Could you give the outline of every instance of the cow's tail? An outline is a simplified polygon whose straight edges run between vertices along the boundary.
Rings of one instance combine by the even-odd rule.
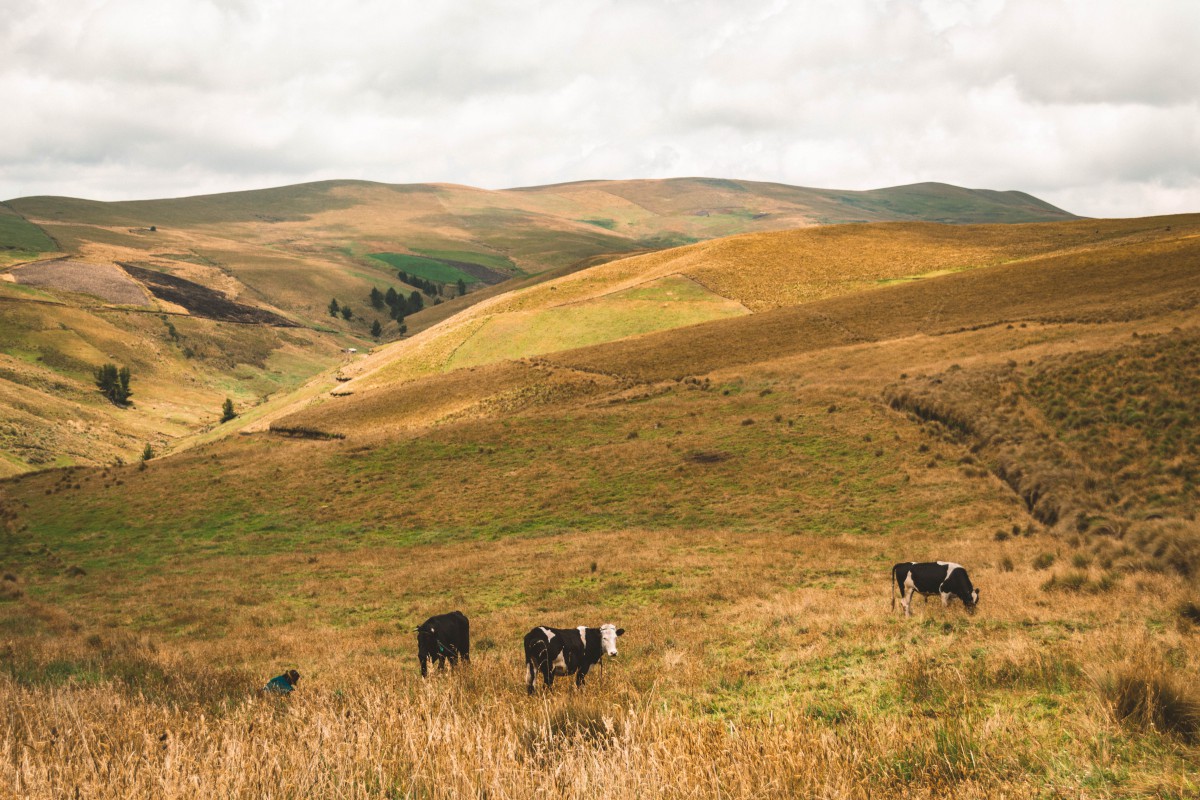
[[[896,603],[896,592],[898,580],[894,566],[890,573],[891,595],[891,610],[894,614]]]

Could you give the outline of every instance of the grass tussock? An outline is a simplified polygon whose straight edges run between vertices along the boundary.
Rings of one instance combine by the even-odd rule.
[[[1196,597],[1192,597],[1180,601],[1176,609],[1179,617],[1185,624],[1196,627],[1200,627],[1200,598]]]
[[[1195,682],[1193,673],[1176,668],[1146,655],[1128,661],[1102,677],[1099,682],[1100,692],[1109,705],[1115,718],[1124,725],[1141,730],[1154,731],[1176,736],[1188,742],[1200,741],[1200,691]]]
[[[1060,573],[1055,573],[1041,585],[1042,591],[1051,592],[1067,592],[1097,594],[1110,592],[1118,586],[1119,576],[1112,573],[1106,573],[1093,580],[1086,570],[1076,569]]]

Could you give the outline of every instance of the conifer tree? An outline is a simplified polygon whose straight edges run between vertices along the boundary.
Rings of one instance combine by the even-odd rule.
[[[116,405],[123,406],[128,404],[128,400],[132,393],[130,387],[131,373],[128,367],[118,367],[111,363],[106,363],[96,370],[94,374],[96,385],[105,396]]]

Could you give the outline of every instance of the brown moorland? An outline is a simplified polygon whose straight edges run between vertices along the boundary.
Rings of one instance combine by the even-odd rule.
[[[344,351],[401,338],[401,322],[370,293],[425,291],[426,309],[403,320],[410,336],[505,288],[484,285],[511,275],[514,286],[533,284],[611,258],[747,230],[768,230],[850,219],[935,219],[958,222],[1069,219],[1071,215],[1021,193],[977,191],[935,184],[846,193],[734,181],[681,179],[668,181],[597,182],[496,192],[451,185],[388,185],[357,181],[338,181],[198,197],[112,203],[53,197],[20,198],[0,205],[0,265],[12,268],[0,280],[0,340],[12,374],[30,378],[3,388],[0,421],[19,445],[0,451],[0,475],[52,464],[97,464],[134,459],[149,442],[158,453],[213,438],[224,398],[233,400],[241,416],[228,429],[258,424],[292,403],[283,396],[346,360]],[[524,346],[542,352],[737,312],[737,305],[714,296],[697,300],[661,322],[643,312],[655,302],[643,296],[632,300],[614,334],[592,323],[602,309],[553,333],[550,318]],[[117,357],[136,360],[134,415],[87,391],[90,371]],[[244,328],[217,325],[189,338],[177,317],[301,325],[310,331],[285,338],[266,330],[253,339]],[[27,388],[46,383],[70,385],[70,399],[47,399]],[[462,363],[486,363],[495,347],[460,353]],[[142,271],[137,282],[112,266],[119,261]],[[502,329],[477,338],[478,343],[504,341]],[[471,291],[460,298],[455,276],[461,276]],[[439,277],[433,285],[421,281],[421,269]],[[138,319],[137,312],[159,316],[161,324]],[[401,281],[398,264],[417,277]],[[329,314],[333,300],[344,313]]]
[[[1195,216],[1135,220],[1083,221],[1026,225],[954,226],[913,223],[835,226],[737,236],[610,262],[486,300],[407,340],[393,344],[342,371],[352,381],[340,390],[346,392],[394,383],[489,360],[537,356],[569,347],[536,331],[585,327],[593,341],[617,340],[654,330],[676,328],[682,323],[661,309],[681,306],[677,303],[631,307],[621,300],[634,291],[654,300],[654,287],[667,279],[683,276],[717,298],[733,301],[751,312],[763,312],[978,268],[1022,261],[1031,275],[1039,270],[1040,259],[1054,257],[1091,263],[1089,253],[1121,259],[1125,247],[1142,247],[1157,253],[1170,242],[1183,243],[1200,232]],[[696,305],[695,323],[727,314],[712,302]],[[786,326],[787,311],[779,317],[742,321],[748,328],[771,325],[764,319],[778,319]],[[501,334],[513,325],[536,335],[518,336]],[[1018,285],[1006,290],[1018,302],[1028,293]],[[912,325],[902,309],[891,325]]]
[[[20,796],[96,796],[565,797],[823,796],[1188,798],[1198,793],[1200,702],[1192,678],[1200,662],[1195,516],[1196,282],[1200,253],[1192,238],[1163,236],[957,272],[523,361],[492,364],[325,399],[279,423],[346,437],[308,441],[265,434],[225,439],[138,467],[49,470],[4,482],[4,580],[0,778]],[[561,680],[552,692],[525,698],[519,638],[533,624],[600,624],[622,624],[621,655],[576,692]],[[982,591],[979,613],[918,601],[912,621],[892,613],[887,571],[895,561],[942,558],[963,562]],[[420,680],[411,626],[451,607],[471,615],[474,647],[470,669]],[[265,679],[292,665],[304,675],[295,696],[276,703],[252,696]],[[1053,516],[1038,511],[1044,493],[1061,499]]]

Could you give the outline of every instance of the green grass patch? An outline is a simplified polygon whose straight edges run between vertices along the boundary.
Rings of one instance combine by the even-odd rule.
[[[473,251],[418,248],[412,248],[415,252],[433,259],[448,261],[457,261],[480,265],[502,271],[511,271],[517,268],[515,264],[505,256],[495,254],[481,253]]]
[[[533,311],[499,315],[490,319],[469,339],[460,346],[447,366],[451,369],[490,363],[500,360],[541,354],[611,341],[631,336],[745,314],[745,310],[740,305],[712,293],[687,278],[669,277],[621,292],[584,302]]]
[[[594,219],[584,219],[576,220],[579,222],[596,226],[609,230],[614,230],[617,224],[615,220],[608,218],[598,218]]]
[[[53,252],[58,249],[53,240],[38,226],[16,215],[0,212],[0,256],[10,258],[32,257],[44,252]]]
[[[462,270],[438,260],[420,256],[396,253],[371,253],[370,257],[388,264],[398,270],[402,270],[411,275],[440,283],[454,283],[460,279],[467,283],[475,283],[479,280]]]

